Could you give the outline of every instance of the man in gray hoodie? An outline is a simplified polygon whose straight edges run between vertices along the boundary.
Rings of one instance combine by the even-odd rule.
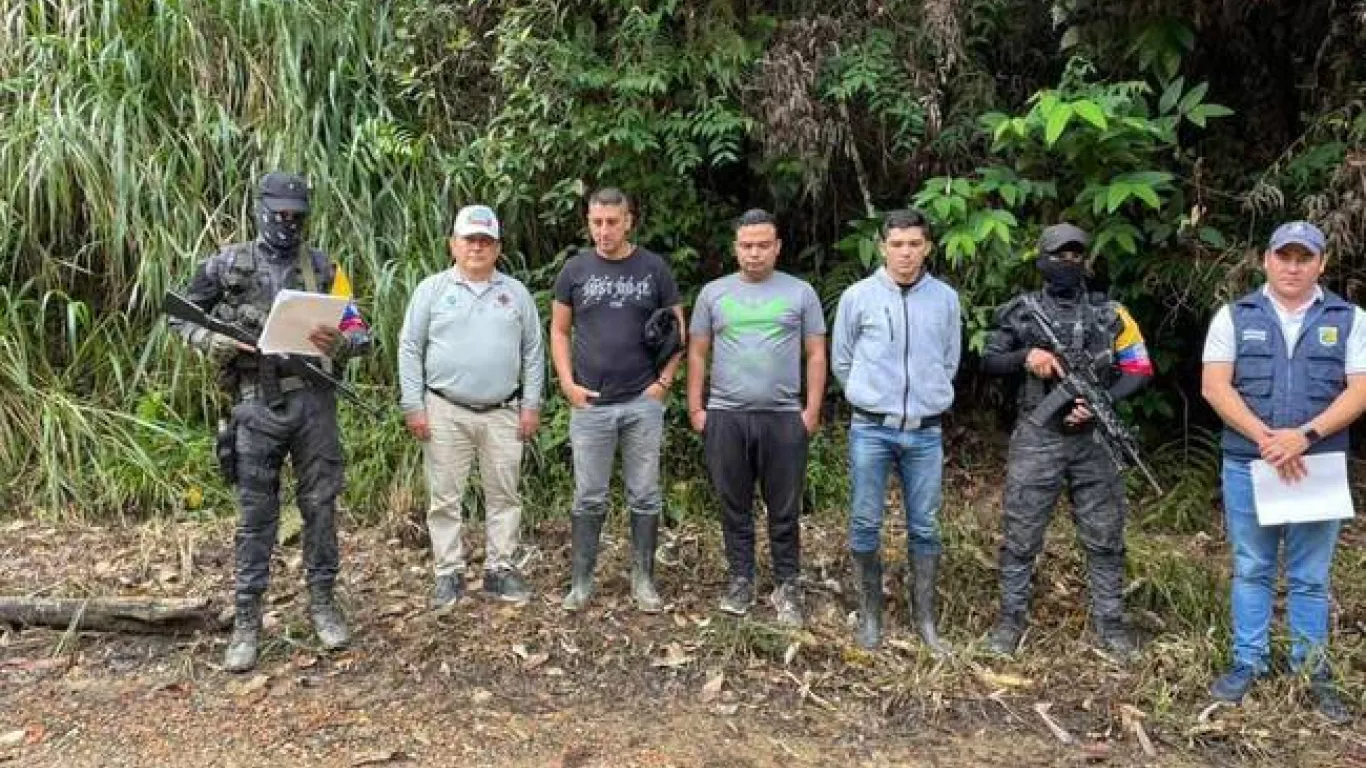
[[[954,400],[953,378],[960,361],[961,321],[957,292],[927,272],[925,263],[933,248],[930,227],[922,212],[898,209],[885,215],[880,246],[885,266],[847,289],[840,299],[834,324],[832,367],[854,412],[848,440],[853,491],[850,527],[850,543],[859,595],[860,623],[855,637],[862,647],[875,648],[880,642],[883,606],[880,537],[889,471],[894,467],[901,481],[910,568],[908,600],[920,638],[938,655],[949,651],[936,632],[935,592],[942,549],[937,516],[941,501],[943,453],[941,419]]]

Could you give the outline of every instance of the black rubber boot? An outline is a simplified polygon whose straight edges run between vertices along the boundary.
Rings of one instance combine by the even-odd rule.
[[[989,636],[987,646],[989,652],[1002,656],[1014,656],[1018,649],[1027,624],[1025,614],[1009,612],[1003,610]]]
[[[350,632],[344,617],[335,600],[334,592],[331,585],[317,585],[310,587],[309,613],[315,633],[324,649],[331,651],[339,650],[346,647],[350,641]]]
[[[940,555],[936,554],[913,554],[911,558],[913,583],[910,588],[910,601],[913,605],[913,619],[915,627],[921,639],[936,658],[951,654],[951,647],[939,637],[937,629],[936,592]]]
[[[594,572],[598,554],[601,531],[605,515],[576,515],[571,518],[572,575],[571,590],[563,599],[562,606],[566,611],[579,611],[586,606],[593,592],[594,586]]]
[[[872,650],[880,645],[882,629],[883,602],[882,579],[883,572],[880,552],[852,552],[856,587],[858,591],[859,624],[855,634],[856,641],[861,648]]]
[[[658,613],[662,608],[662,601],[655,588],[653,578],[655,555],[657,546],[659,514],[632,514],[632,559],[631,588],[632,598],[638,610],[645,613]]]
[[[236,598],[234,627],[225,655],[223,665],[225,670],[236,673],[247,672],[255,667],[258,659],[262,630],[262,598],[258,595],[240,595]]]

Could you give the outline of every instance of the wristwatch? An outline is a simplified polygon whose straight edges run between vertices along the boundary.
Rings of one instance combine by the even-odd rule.
[[[1309,445],[1313,445],[1322,439],[1322,437],[1318,431],[1310,424],[1306,424],[1300,428],[1301,433],[1306,439]]]

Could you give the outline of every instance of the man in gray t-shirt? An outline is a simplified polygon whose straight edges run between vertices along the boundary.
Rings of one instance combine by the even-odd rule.
[[[713,362],[708,408],[722,410],[802,411],[801,386],[802,346],[806,336],[826,334],[819,298],[808,283],[782,272],[774,272],[760,282],[753,282],[742,273],[732,274],[705,285],[697,300],[690,330],[712,338]]]
[[[755,576],[753,502],[755,481],[760,482],[768,512],[768,524],[775,588],[771,599],[781,622],[798,626],[802,619],[797,579],[799,575],[799,518],[809,436],[818,426],[826,373],[825,324],[817,294],[807,282],[774,270],[781,246],[772,214],[753,209],[737,220],[735,246],[739,272],[706,284],[696,302],[689,335],[688,400],[691,425],[703,435],[708,472],[723,506],[722,520],[731,582],[719,606],[724,611],[743,616],[753,604]],[[708,353],[713,357],[709,396],[704,406]],[[803,357],[805,361],[806,391],[802,397]]]

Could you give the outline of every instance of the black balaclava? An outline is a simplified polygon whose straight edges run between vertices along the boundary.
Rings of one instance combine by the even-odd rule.
[[[255,213],[258,231],[262,242],[270,250],[281,255],[292,255],[302,242],[304,226],[309,209],[309,189],[304,177],[293,174],[274,172],[265,176],[261,181],[256,200]],[[295,214],[292,216],[283,216],[279,214]]]
[[[1039,242],[1039,255],[1035,262],[1044,277],[1045,290],[1049,295],[1061,298],[1074,298],[1084,289],[1085,262],[1055,258],[1062,253],[1069,251],[1084,252],[1089,242],[1089,237],[1085,231],[1071,224],[1063,223],[1048,227],[1041,234]]]

